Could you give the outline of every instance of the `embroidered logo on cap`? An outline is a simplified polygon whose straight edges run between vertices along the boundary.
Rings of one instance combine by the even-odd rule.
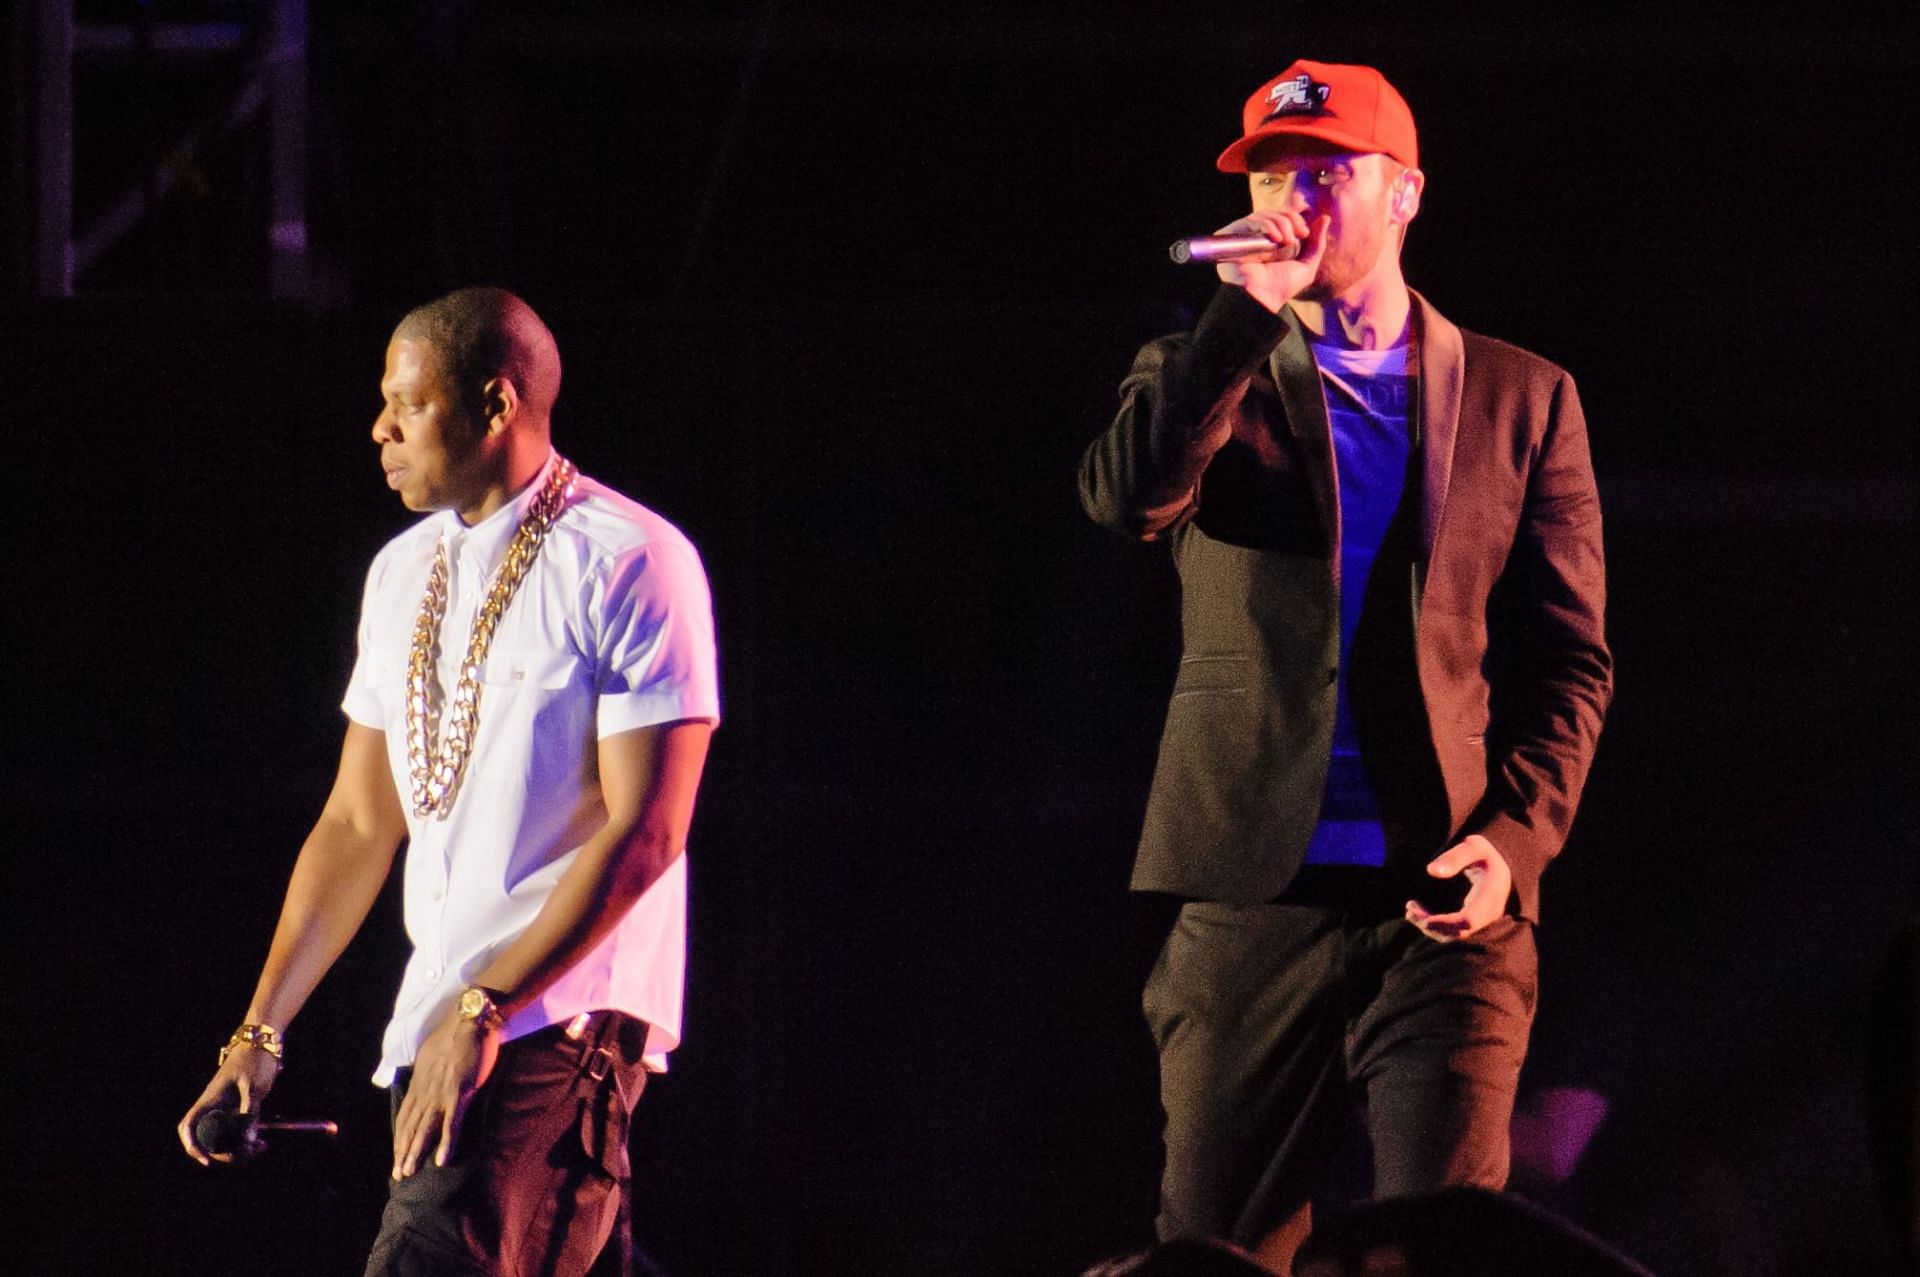
[[[1265,119],[1270,120],[1281,116],[1302,115],[1320,115],[1325,113],[1325,104],[1331,90],[1328,85],[1314,81],[1304,72],[1291,79],[1273,84],[1267,95],[1269,109]]]

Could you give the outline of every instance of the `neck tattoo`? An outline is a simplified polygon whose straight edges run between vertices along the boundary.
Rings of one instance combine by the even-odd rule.
[[[448,566],[445,536],[440,537],[412,636],[406,684],[406,742],[413,812],[419,819],[449,811],[477,731],[480,690],[479,675],[499,623],[536,556],[546,534],[570,498],[578,472],[568,460],[558,459],[548,482],[532,502],[492,577],[474,622],[445,728],[436,745],[438,641],[446,607]]]

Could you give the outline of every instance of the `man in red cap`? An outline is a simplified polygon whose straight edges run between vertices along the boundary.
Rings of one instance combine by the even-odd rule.
[[[1079,481],[1083,506],[1095,521],[1136,538],[1169,541],[1182,584],[1184,654],[1173,691],[1131,885],[1184,901],[1144,996],[1160,1055],[1167,1155],[1158,1227],[1162,1237],[1206,1233],[1250,1246],[1283,1272],[1307,1228],[1318,1175],[1340,1142],[1348,1106],[1364,1108],[1378,1197],[1464,1184],[1500,1188],[1508,1174],[1507,1128],[1534,1007],[1539,878],[1572,821],[1611,692],[1600,521],[1583,416],[1569,375],[1537,356],[1457,328],[1404,283],[1400,252],[1425,190],[1412,114],[1400,94],[1373,68],[1298,61],[1247,100],[1242,133],[1217,166],[1249,177],[1252,211],[1221,231],[1266,242],[1217,267],[1222,285],[1192,332],[1153,341],[1136,357],[1115,423],[1086,450]]]

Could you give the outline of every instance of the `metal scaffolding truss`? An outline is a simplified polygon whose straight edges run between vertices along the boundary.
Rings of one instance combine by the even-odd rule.
[[[274,297],[296,299],[308,296],[307,229],[307,5],[304,0],[258,0],[252,22],[80,23],[72,0],[20,0],[15,9],[17,159],[23,193],[20,279],[26,291],[41,298],[71,297],[103,257],[142,223],[211,149],[257,119],[265,122],[268,290]],[[81,227],[74,224],[75,67],[88,62],[111,66],[137,58],[160,70],[211,56],[230,56],[246,60],[238,89],[226,102],[180,134],[151,167]]]

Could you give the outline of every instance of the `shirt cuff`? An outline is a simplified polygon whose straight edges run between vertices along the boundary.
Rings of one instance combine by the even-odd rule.
[[[721,717],[717,697],[680,690],[611,695],[604,695],[599,699],[596,713],[598,737],[604,738],[628,731],[675,721],[703,719],[717,723]]]

